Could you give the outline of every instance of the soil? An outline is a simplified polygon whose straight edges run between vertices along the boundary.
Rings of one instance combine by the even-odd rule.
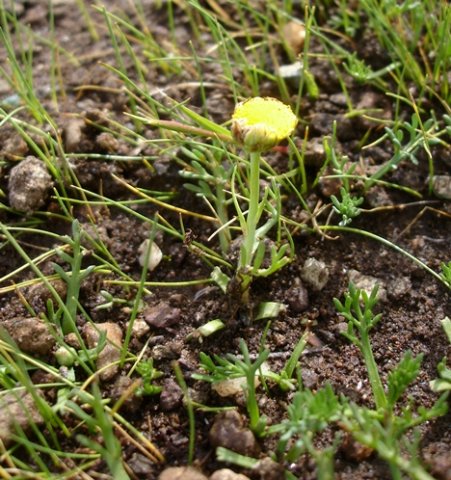
[[[334,310],[333,297],[341,298],[355,272],[372,277],[385,291],[377,308],[384,315],[371,337],[375,357],[384,379],[406,350],[425,354],[420,374],[408,392],[415,406],[431,406],[439,397],[429,389],[429,381],[437,377],[436,364],[451,351],[439,321],[451,313],[448,289],[410,259],[380,242],[352,233],[321,234],[301,229],[293,233],[295,256],[293,262],[272,277],[253,282],[251,302],[277,301],[287,305],[286,311],[271,321],[264,344],[271,350],[269,366],[278,371],[308,326],[311,333],[307,349],[301,360],[304,385],[315,390],[329,381],[335,390],[360,404],[372,404],[372,396],[362,356],[341,334],[345,321]],[[155,479],[165,467],[187,465],[188,417],[172,364],[177,360],[194,399],[207,406],[235,405],[245,415],[245,406],[241,397],[222,399],[208,385],[190,378],[198,369],[200,350],[210,354],[239,353],[238,340],[244,338],[252,354],[258,350],[266,322],[250,322],[232,295],[226,295],[212,283],[187,287],[156,287],[146,294],[129,350],[138,354],[142,349],[164,375],[156,383],[163,387],[162,395],[128,399],[120,412],[153,442],[167,460],[165,464],[151,464],[135,447],[124,440],[123,454],[133,478]],[[149,145],[134,145],[108,132],[116,123],[130,126],[128,100],[116,75],[103,65],[115,65],[114,51],[101,13],[90,11],[100,39],[93,40],[72,1],[54,1],[55,36],[60,46],[72,54],[78,65],[61,56],[58,109],[51,99],[49,77],[50,51],[39,38],[49,33],[48,1],[16,1],[18,18],[39,36],[33,44],[33,75],[37,95],[56,123],[68,152],[150,156],[161,155]],[[363,207],[370,211],[353,220],[352,227],[370,231],[407,250],[435,271],[451,259],[450,204],[430,194],[427,187],[428,161],[421,152],[417,166],[407,160],[385,178],[421,192],[421,203],[404,191],[378,187],[369,192]],[[380,125],[362,117],[346,118],[346,103],[333,68],[319,57],[312,60],[311,69],[321,88],[318,100],[303,99],[296,139],[302,139],[308,124],[311,145],[321,145],[322,137],[331,133],[334,120],[338,122],[337,135],[341,152],[368,169],[388,160],[394,152],[388,142],[361,151],[360,140],[368,133],[367,144],[381,136]],[[135,186],[174,193],[176,205],[207,214],[193,194],[183,188],[178,166],[169,158],[158,156],[149,170],[147,161],[122,162],[81,156],[71,164],[82,187],[117,200],[137,198],[113,178],[113,174]],[[149,224],[117,208],[79,206],[72,211],[84,229],[93,232],[91,220],[120,268],[133,278],[140,280],[139,247],[149,235]],[[190,237],[182,241],[158,232],[157,239],[164,258],[149,276],[152,281],[169,282],[209,278],[211,269],[191,246],[192,238],[217,249],[216,243],[207,241],[213,227],[200,219],[187,216],[182,219]],[[125,331],[136,290],[113,285],[101,274],[93,274],[81,283],[80,304],[94,322],[118,324]],[[43,286],[36,285],[0,295],[0,321],[17,340],[13,319],[17,319],[23,350],[53,362],[44,343],[34,347],[24,330],[30,316],[27,301],[38,316],[44,312],[49,294]],[[449,414],[422,426],[419,455],[436,478],[451,479]],[[149,66],[147,82],[150,92],[164,91],[177,101],[187,101],[191,108],[201,107],[201,98],[188,69],[175,73]],[[335,461],[336,479],[390,479],[389,469],[374,455],[359,457],[357,445],[340,448]],[[4,123],[0,129],[0,146],[3,163],[0,186],[8,198],[11,172],[18,161],[35,154],[12,126]],[[47,212],[62,213],[55,195],[49,194],[44,201],[23,209],[40,210],[27,216],[1,208],[1,222],[22,225],[36,217],[41,228],[60,234],[70,234],[70,223],[56,221]],[[209,83],[207,110],[215,121],[225,122],[235,107],[229,91],[218,84],[218,64],[204,63],[203,80]],[[216,415],[196,410],[196,437],[195,464],[207,475],[224,466],[216,461],[209,433]],[[356,108],[379,108],[384,119],[394,117],[392,101],[374,87],[358,84],[345,75],[348,92]],[[270,387],[269,393],[258,389],[261,410],[273,424],[283,419],[290,396]],[[170,36],[166,8],[155,2],[142,0],[149,28],[163,46]],[[378,69],[388,60],[368,31],[360,33],[365,42],[357,43],[360,55]],[[300,272],[310,257],[322,262],[329,273],[326,285],[318,291]],[[109,372],[100,384],[105,397],[119,398],[128,386],[125,370]],[[53,246],[52,238],[28,234],[20,237],[20,244],[32,259]],[[309,190],[306,200],[310,208],[326,203],[338,184],[328,180]],[[4,276],[22,265],[21,256],[10,246],[3,244],[0,253],[0,276]],[[194,329],[215,318],[222,318],[227,327],[202,341],[187,339]],[[174,3],[178,45],[187,45],[192,35],[187,13]],[[289,467],[299,479],[316,479],[315,466],[305,457]],[[436,175],[449,175],[449,153],[435,146],[432,151]],[[150,219],[158,212],[178,226],[179,216],[149,203],[133,207]],[[106,9],[136,19],[132,1],[104,1]],[[284,216],[298,220],[306,217],[296,198],[289,196],[284,203]],[[253,455],[265,460],[276,446],[271,437],[249,447]],[[95,309],[103,302],[102,289],[130,303],[103,310]],[[286,162],[283,151],[267,153],[267,160],[281,173]],[[4,81],[0,81],[0,102],[20,102]],[[2,287],[35,277],[31,270],[22,270],[4,283]],[[315,179],[321,154],[312,150],[308,176]],[[44,274],[53,274],[52,262],[65,263],[53,257],[39,265]],[[276,85],[263,81],[263,95],[277,96]],[[232,20],[239,15],[231,3],[219,2]],[[424,109],[441,108],[430,99],[422,99]],[[84,258],[84,265],[97,263],[91,249]],[[154,139],[158,132],[145,126],[143,136]],[[281,478],[269,474],[246,472],[254,478]],[[7,65],[5,48],[0,48],[0,65]],[[92,471],[107,472],[106,465],[98,463]],[[329,211],[315,220],[324,225]],[[214,43],[206,30],[207,45]],[[67,185],[70,196],[79,196]],[[79,328],[86,322],[80,315]],[[287,61],[280,52],[280,63]]]

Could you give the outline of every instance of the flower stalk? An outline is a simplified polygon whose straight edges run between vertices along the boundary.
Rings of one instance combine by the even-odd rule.
[[[261,153],[269,150],[293,133],[297,123],[297,119],[290,107],[273,98],[268,98],[255,97],[237,105],[232,118],[232,134],[234,139],[249,155],[249,171],[248,175],[249,199],[247,215],[239,214],[244,239],[241,245],[237,273],[241,288],[243,302],[247,303],[249,294],[248,290],[253,277],[259,275],[263,276],[273,272],[287,263],[284,257],[285,248],[281,255],[275,250],[271,251],[272,263],[269,269],[261,269],[264,253],[264,246],[260,244],[259,231],[258,226],[265,204],[268,200],[266,195],[260,202],[260,171]],[[269,218],[267,225],[260,232],[260,236],[268,231],[273,225],[274,219]],[[274,207],[269,209],[275,211]]]

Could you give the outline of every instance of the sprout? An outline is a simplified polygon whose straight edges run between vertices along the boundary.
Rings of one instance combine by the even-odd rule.
[[[232,134],[238,144],[242,145],[244,149],[250,152],[262,152],[267,151],[292,134],[297,124],[297,118],[290,107],[276,99],[268,97],[255,97],[240,103],[236,106],[232,119]]]

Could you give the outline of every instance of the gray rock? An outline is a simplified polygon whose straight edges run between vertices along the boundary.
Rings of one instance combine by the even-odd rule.
[[[377,285],[379,285],[378,293],[376,298],[380,301],[387,301],[387,293],[385,285],[383,281],[374,277],[362,274],[362,273],[356,270],[350,270],[348,273],[348,277],[349,281],[353,283],[357,289],[364,290],[369,296],[373,288]]]
[[[214,472],[209,478],[209,480],[249,480],[249,477],[245,476],[245,475],[234,472],[234,471],[227,468],[223,468]]]
[[[308,258],[305,262],[303,267],[301,270],[301,277],[313,290],[320,291],[324,288],[328,281],[329,277],[329,271],[325,263],[314,258]]]
[[[103,381],[107,381],[112,379],[117,374],[119,367],[116,363],[120,357],[120,349],[122,345],[122,341],[123,335],[122,330],[118,324],[110,322],[103,323],[99,323],[94,325],[90,324],[86,324],[83,331],[88,347],[93,348],[97,346],[101,331],[106,332],[107,341],[104,348],[99,354],[96,365],[97,369],[100,370],[100,379]]]
[[[451,200],[451,176],[445,175],[434,175],[432,178],[432,189],[434,194],[438,197],[447,200]]]
[[[78,152],[79,150],[83,134],[83,130],[85,127],[85,121],[80,118],[71,118],[65,125],[63,129],[63,136],[65,148],[65,152]]]
[[[4,328],[22,351],[32,354],[43,355],[49,354],[55,344],[55,339],[51,334],[48,326],[43,321],[38,318],[33,317],[29,318],[20,317],[16,317],[5,320],[0,323],[0,326]]]
[[[24,391],[19,392],[17,391],[14,393],[7,393],[0,398],[0,440],[7,445],[11,440],[11,436],[17,432],[16,426],[25,430],[32,423],[39,425],[43,423],[43,419],[36,405],[35,400],[31,394]]]
[[[211,428],[209,434],[210,444],[214,447],[222,446],[243,455],[256,456],[260,450],[254,435],[251,430],[243,427],[243,421],[241,416],[238,412],[234,411],[226,411],[217,415]]]
[[[183,467],[171,467],[167,468],[160,473],[158,480],[209,480],[206,476],[196,469],[190,466],[185,466]]]
[[[29,156],[11,169],[8,185],[8,197],[10,206],[14,209],[28,213],[38,210],[44,204],[47,199],[49,190],[52,186],[52,179],[44,163],[40,160],[32,156]]]

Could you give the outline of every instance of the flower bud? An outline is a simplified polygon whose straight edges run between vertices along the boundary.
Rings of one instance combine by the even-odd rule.
[[[237,105],[232,118],[232,134],[236,142],[249,152],[260,152],[267,151],[292,134],[297,123],[297,119],[289,106],[284,104],[276,99],[268,97],[255,97]]]

